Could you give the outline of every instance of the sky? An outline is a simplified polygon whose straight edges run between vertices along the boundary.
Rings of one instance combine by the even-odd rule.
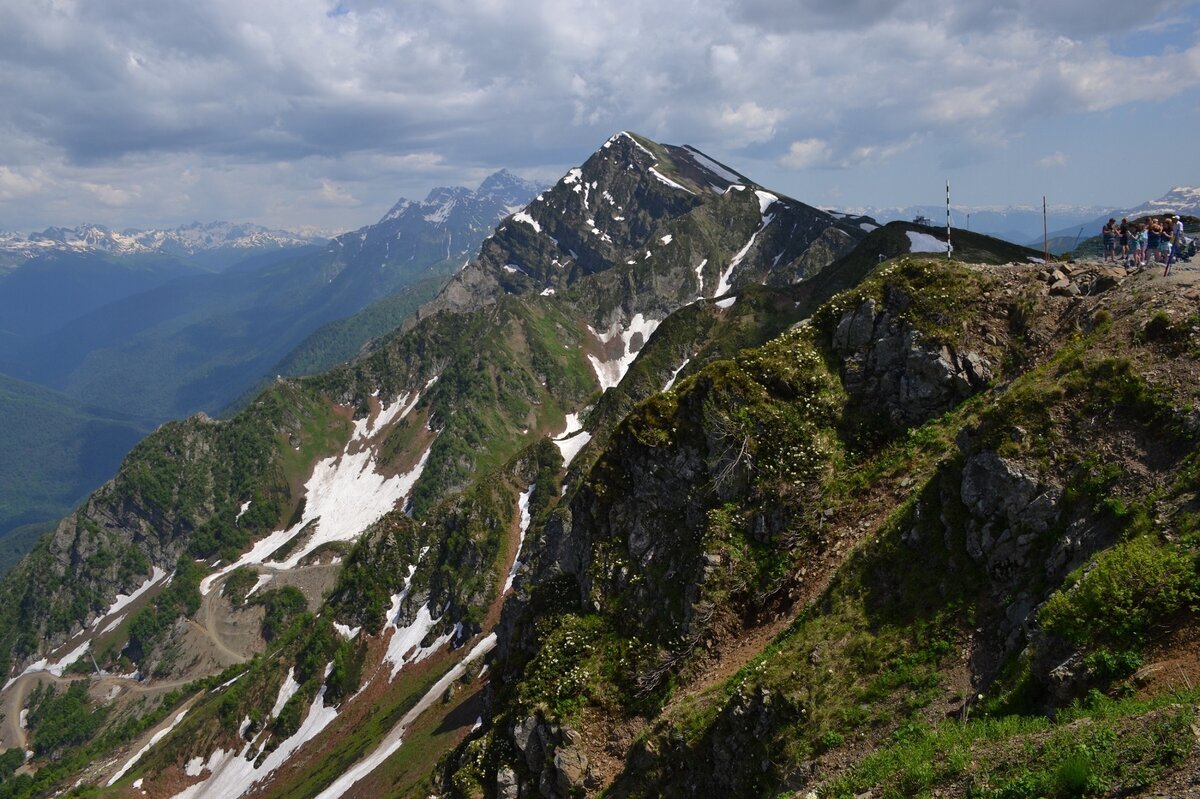
[[[295,228],[350,229],[375,221],[401,196],[418,199],[438,185],[475,185],[497,168],[552,182],[623,128],[672,144],[691,144],[761,183],[814,205],[846,207],[939,204],[949,179],[957,206],[1062,204],[1131,205],[1160,196],[1175,185],[1200,185],[1200,3],[1171,0],[673,0],[416,0],[388,3],[324,0],[78,0],[0,0],[0,230],[29,231],[88,222],[142,228],[221,219]]]

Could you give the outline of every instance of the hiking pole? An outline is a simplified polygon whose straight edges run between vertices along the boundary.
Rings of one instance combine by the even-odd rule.
[[[1168,276],[1173,259],[1176,247],[1172,244],[1168,251],[1168,257],[1165,264],[1163,276],[1166,277]]]

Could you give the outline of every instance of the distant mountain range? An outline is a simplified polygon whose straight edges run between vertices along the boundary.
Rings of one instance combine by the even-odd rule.
[[[75,227],[52,227],[26,235],[0,230],[0,270],[18,265],[24,261],[51,253],[83,253],[121,256],[153,254],[191,256],[210,251],[223,250],[242,255],[255,251],[272,250],[323,243],[332,236],[326,232],[276,230],[253,224],[217,221],[204,223],[195,222],[172,229],[128,229],[118,232],[102,225],[88,224]]]
[[[1043,214],[1040,206],[951,206],[952,226],[1020,243],[1030,242],[1036,239],[1040,244],[1043,234]],[[882,223],[893,221],[912,221],[924,216],[934,226],[945,226],[946,209],[944,205],[916,205],[890,208],[858,207],[838,209],[846,212],[867,215]],[[1057,205],[1047,208],[1051,230],[1082,224],[1102,214],[1111,213],[1106,206],[1083,206]]]
[[[471,257],[497,222],[528,202],[542,187],[501,171],[474,190],[461,187],[435,188],[424,201],[401,200],[377,223],[316,243],[249,225],[196,225],[156,234],[115,234],[97,226],[70,230],[58,228],[28,238],[8,237],[9,252],[19,258],[16,266],[0,273],[0,382],[0,410],[0,420],[20,418],[35,401],[46,421],[40,434],[0,449],[0,476],[20,473],[24,482],[8,480],[0,494],[0,541],[15,528],[56,519],[104,479],[141,435],[164,420],[203,410],[213,414],[279,374],[303,374],[326,369],[356,354],[369,339],[387,333],[437,293],[445,281]],[[232,262],[213,269],[218,254]],[[75,449],[61,445],[65,437],[77,442]]]
[[[1089,219],[1079,221],[1061,229],[1050,228],[1050,251],[1055,254],[1061,254],[1073,250],[1078,243],[1097,235],[1110,217],[1119,221],[1124,218],[1134,219],[1155,214],[1174,214],[1200,216],[1200,188],[1180,186],[1175,187],[1158,199],[1147,201],[1133,207],[1102,210]]]

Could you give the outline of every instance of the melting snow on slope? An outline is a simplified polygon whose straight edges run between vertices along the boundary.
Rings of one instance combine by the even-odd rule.
[[[361,626],[359,626],[352,628],[345,624],[334,621],[333,625],[336,631],[346,639],[353,640],[361,631]]]
[[[188,710],[184,708],[169,725],[153,735],[147,744],[144,746],[107,782],[107,786],[112,786],[139,761],[141,757],[175,728],[187,714]]]
[[[682,371],[690,362],[690,356],[689,358],[685,358],[678,368],[674,370],[671,376],[664,386],[663,389],[664,392],[670,389],[675,382],[678,376]]]
[[[695,270],[698,282],[698,297],[704,297],[704,282],[703,271],[707,263],[707,259],[703,259],[696,268]]]
[[[128,595],[118,594],[113,602],[106,611],[93,622],[91,626],[93,630],[105,619],[118,613],[127,607],[162,579],[166,573],[158,567],[153,567],[151,576],[140,586]]]
[[[734,271],[753,245],[757,237],[773,220],[773,216],[765,216],[761,225],[752,235],[746,244],[731,260],[730,264],[722,274],[713,296],[720,296],[729,292],[731,288],[731,278]]]
[[[439,699],[447,688],[465,672],[467,664],[491,651],[496,644],[496,634],[493,632],[483,639],[457,664],[432,686],[426,694],[399,722],[372,753],[341,774],[332,784],[318,795],[316,799],[336,799],[346,793],[353,785],[376,769],[402,746],[404,735],[415,720]]]
[[[700,152],[689,147],[688,150],[693,160],[699,165],[726,181],[735,183],[742,179],[741,177],[717,163]]]
[[[667,234],[660,238],[660,243],[664,245],[669,244],[673,240],[673,236],[671,234]]]
[[[568,466],[582,449],[591,440],[591,434],[583,430],[578,414],[567,414],[566,419],[566,428],[560,436],[552,439],[559,449],[564,461],[564,467]]]
[[[536,232],[541,233],[542,231],[540,224],[531,216],[527,213],[522,211],[513,215],[513,221],[524,222],[533,228]]]
[[[622,345],[621,354],[613,360],[602,360],[591,354],[587,356],[598,378],[602,391],[619,384],[639,352],[662,321],[646,317],[639,312],[632,319],[627,327],[621,329],[620,322],[614,322],[606,332],[598,332],[589,326],[589,330],[605,345],[619,336]],[[632,349],[635,340],[640,333],[641,343],[636,350]]]
[[[680,184],[668,178],[659,172],[658,172],[653,166],[649,168],[649,172],[661,182],[673,188],[682,190],[690,194],[695,194],[691,190]]]
[[[947,252],[947,243],[938,239],[932,235],[926,233],[911,231],[906,231],[908,237],[910,241],[910,252],[915,253],[920,253],[924,252],[933,253],[943,253]]]
[[[337,707],[325,707],[324,702],[326,687],[322,685],[309,708],[308,713],[298,731],[291,737],[281,742],[277,748],[267,756],[260,766],[256,767],[253,761],[246,761],[245,756],[252,744],[248,742],[239,753],[218,751],[213,753],[205,765],[212,773],[205,781],[195,784],[175,795],[174,799],[198,799],[202,797],[220,797],[224,799],[234,799],[243,795],[257,782],[265,778],[285,763],[300,746],[314,738],[337,717]]]
[[[306,542],[283,561],[273,561],[270,565],[284,569],[294,568],[301,559],[321,545],[329,542],[351,540],[408,496],[425,468],[433,442],[410,471],[390,478],[377,472],[374,452],[368,448],[351,451],[384,425],[405,417],[412,410],[420,396],[420,392],[415,396],[402,395],[393,405],[381,410],[374,424],[362,419],[355,424],[355,434],[342,453],[318,462],[305,487],[305,511],[301,520],[288,530],[275,532],[260,540],[244,556],[201,581],[201,594],[207,594],[216,580],[239,566],[264,563],[280,547],[312,522],[317,521],[316,530]]]
[[[257,575],[257,579],[255,585],[245,594],[246,599],[272,580],[273,576],[271,573],[261,573]]]
[[[517,570],[521,564],[520,557],[524,538],[528,529],[531,519],[529,505],[534,486],[530,485],[519,497],[518,505],[520,520],[519,536],[516,554],[502,591],[507,592],[512,586]]]
[[[755,193],[759,201],[760,210],[760,214],[763,218],[763,227],[767,224],[766,212],[771,205],[779,201],[777,196],[761,190],[756,190]]]
[[[276,718],[283,709],[286,704],[300,689],[301,685],[294,677],[294,667],[289,669],[286,679],[281,683],[276,700],[271,712],[271,717]]]
[[[725,310],[731,307],[736,303],[737,297],[735,296],[731,296],[718,301],[714,304],[719,308]]]
[[[433,654],[452,639],[459,627],[433,640],[428,646],[422,647],[421,643],[440,619],[433,618],[431,608],[426,604],[419,609],[415,619],[405,627],[398,627],[394,618],[389,624],[395,631],[388,644],[388,648],[383,660],[392,664],[390,679],[394,679],[401,669],[407,664],[420,662]]]

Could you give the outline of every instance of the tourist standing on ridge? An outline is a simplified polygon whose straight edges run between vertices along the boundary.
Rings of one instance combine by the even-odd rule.
[[[1128,265],[1130,256],[1130,225],[1127,218],[1123,218],[1119,226],[1119,238],[1122,264]]]
[[[1111,259],[1115,260],[1117,233],[1116,222],[1114,218],[1110,218],[1102,230],[1102,235],[1104,250],[1103,260],[1106,262]]]
[[[1148,240],[1147,244],[1149,256],[1147,260],[1159,261],[1159,253],[1162,237],[1162,227],[1160,223],[1157,219],[1151,218],[1148,229]]]

